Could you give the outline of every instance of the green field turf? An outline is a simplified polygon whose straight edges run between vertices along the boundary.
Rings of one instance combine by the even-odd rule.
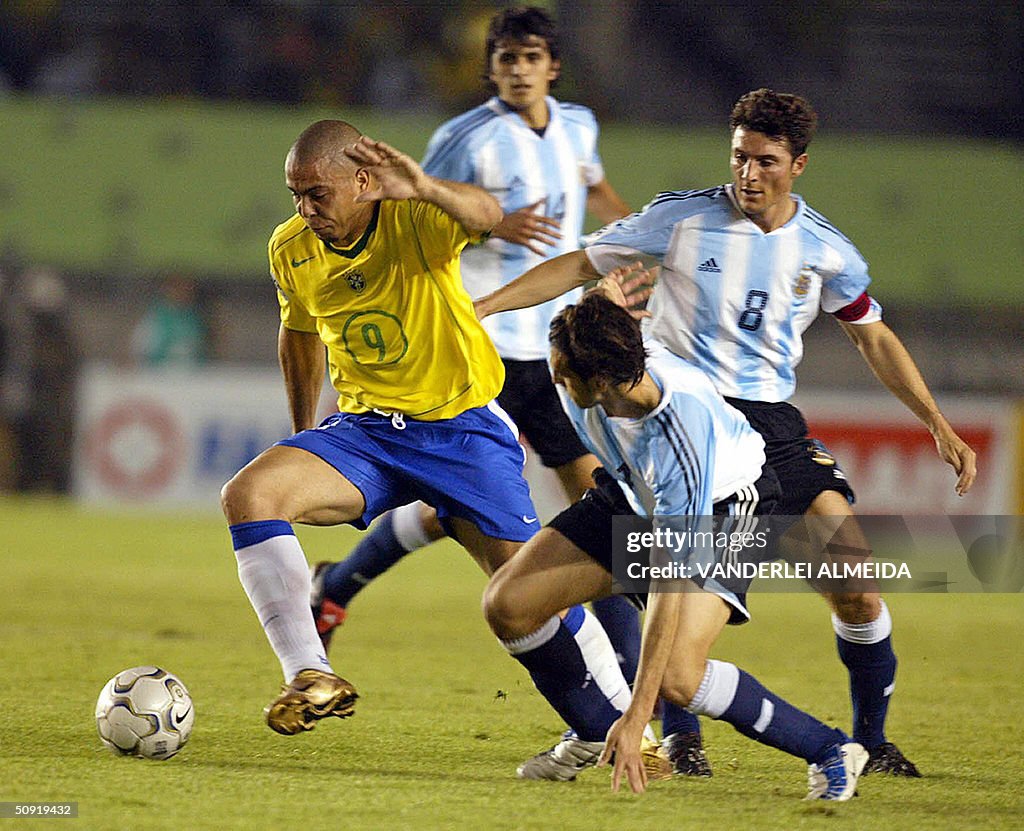
[[[561,726],[517,664],[489,636],[478,609],[483,580],[466,556],[449,543],[410,558],[361,597],[331,652],[336,669],[356,684],[362,696],[353,719],[323,723],[311,734],[282,738],[263,726],[261,711],[280,683],[278,666],[238,583],[227,532],[217,518],[88,512],[60,501],[0,500],[4,545],[0,602],[0,801],[77,800],[80,818],[33,821],[31,828],[130,829],[474,828],[875,829],[1021,828],[1022,816],[1024,598],[1019,595],[891,595],[901,667],[889,731],[927,775],[919,782],[868,777],[848,805],[803,804],[806,770],[802,762],[750,742],[723,725],[708,722],[707,741],[715,775],[712,780],[656,783],[644,797],[609,793],[607,772],[589,770],[575,784],[529,783],[514,779],[516,763],[553,742]],[[813,595],[754,595],[755,624],[727,632],[715,654],[738,663],[799,706],[846,727],[850,719],[844,671],[836,658],[825,606]],[[179,674],[192,691],[198,714],[192,741],[178,756],[164,763],[116,757],[101,747],[95,732],[92,707],[105,680],[124,667],[153,663]],[[323,558],[351,544],[355,531],[302,529],[300,534],[311,558]]]

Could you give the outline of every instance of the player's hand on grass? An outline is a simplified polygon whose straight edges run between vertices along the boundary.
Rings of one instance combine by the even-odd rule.
[[[943,419],[938,427],[933,431],[933,435],[938,453],[943,460],[952,466],[958,475],[956,489],[957,495],[964,496],[972,486],[977,474],[976,459],[976,453],[963,439],[959,437],[948,423]]]
[[[557,219],[540,214],[539,210],[546,200],[542,199],[533,204],[507,214],[491,232],[492,236],[526,247],[534,253],[544,257],[547,253],[539,245],[555,245],[563,236],[559,233],[560,224]]]
[[[652,315],[642,306],[652,294],[658,273],[658,268],[646,269],[640,261],[614,269],[600,279],[593,290],[600,292],[618,305],[628,310],[633,317],[638,320]]]
[[[632,791],[636,793],[642,793],[646,790],[647,776],[640,751],[641,742],[646,721],[635,719],[627,712],[612,725],[607,734],[605,747],[596,766],[606,766],[614,757],[612,776],[612,791],[618,793],[624,773]]]
[[[385,200],[401,200],[419,197],[430,178],[413,158],[382,141],[377,141],[362,135],[357,142],[345,148],[345,154],[352,160],[370,172],[376,185],[358,195],[355,202],[369,202]]]

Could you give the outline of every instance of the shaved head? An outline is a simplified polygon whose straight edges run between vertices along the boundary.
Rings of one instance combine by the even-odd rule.
[[[370,181],[370,174],[346,154],[345,150],[355,144],[363,134],[349,123],[338,120],[321,120],[312,124],[302,132],[290,149],[285,164],[286,187],[291,191],[296,210],[316,236],[330,244],[351,245],[367,227],[374,211],[373,204],[355,201]]]
[[[308,165],[323,159],[342,163],[349,162],[343,151],[344,147],[354,144],[362,134],[359,130],[347,122],[339,120],[322,120],[314,123],[302,132],[289,151],[289,160],[296,165]]]

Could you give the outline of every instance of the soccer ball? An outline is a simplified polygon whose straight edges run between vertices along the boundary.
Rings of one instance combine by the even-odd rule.
[[[97,701],[95,715],[100,739],[107,748],[118,754],[163,760],[175,755],[188,741],[193,728],[195,714],[191,695],[178,677],[162,669],[151,666],[141,666],[122,671],[109,680],[101,692]]]

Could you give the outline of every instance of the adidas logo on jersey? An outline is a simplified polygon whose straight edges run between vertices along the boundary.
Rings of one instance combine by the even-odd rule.
[[[710,258],[698,266],[697,271],[704,272],[721,273],[721,270],[718,266],[714,258]]]

